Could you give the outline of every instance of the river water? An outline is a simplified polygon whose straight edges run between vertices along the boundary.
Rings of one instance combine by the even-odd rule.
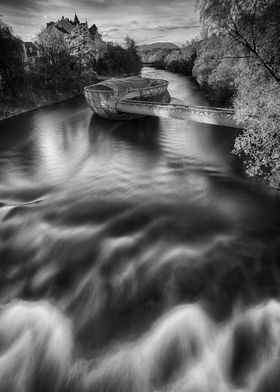
[[[279,391],[280,379],[279,356],[280,352],[279,197],[264,186],[242,175],[242,162],[230,154],[237,131],[233,129],[166,118],[147,118],[127,122],[107,121],[94,116],[81,97],[34,111],[0,123],[0,257],[1,261],[0,294],[2,309],[0,316],[0,391],[63,391],[142,392],[166,390],[175,392],[246,391]],[[170,80],[170,94],[190,104],[208,105],[191,78],[145,67],[143,74]]]

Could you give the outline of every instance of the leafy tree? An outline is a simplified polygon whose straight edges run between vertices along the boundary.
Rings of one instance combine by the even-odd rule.
[[[232,99],[236,90],[236,84],[235,80],[238,72],[238,59],[225,56],[225,50],[223,42],[225,38],[221,35],[213,34],[200,41],[200,45],[197,54],[193,69],[193,75],[196,79],[198,83],[206,93],[212,104],[222,106],[232,106]]]
[[[24,77],[24,58],[23,45],[21,41],[12,34],[12,29],[0,19],[0,74],[2,78],[2,82],[3,90],[9,93],[16,95],[20,90]]]
[[[66,39],[66,41],[70,51],[70,54],[76,58],[78,62],[80,69],[86,69],[90,68],[94,70],[98,59],[101,55],[103,51],[103,47],[96,47],[89,36],[88,31],[85,31],[74,29]]]
[[[235,108],[237,120],[244,123],[245,129],[236,139],[234,149],[234,153],[244,158],[247,165],[246,171],[249,176],[260,176],[266,178],[273,187],[279,188],[280,182],[280,86],[276,81],[268,77],[264,71],[260,72],[260,67],[257,63],[243,69],[242,73],[239,74],[238,91],[235,101]]]
[[[265,177],[273,187],[280,188],[280,114],[279,109],[280,97],[280,0],[198,0],[198,6],[201,12],[201,17],[204,27],[219,32],[223,36],[226,43],[227,51],[224,55],[238,59],[238,71],[235,75],[235,82],[237,89],[234,105],[237,119],[244,124],[244,130],[235,141],[234,153],[243,157],[247,165],[246,171],[250,175]]]
[[[141,51],[141,59],[143,63],[151,63],[161,69],[165,69],[165,59],[167,55],[171,52],[170,49],[147,49],[149,50]]]
[[[280,82],[279,66],[280,62],[280,4],[279,0],[198,0],[197,3],[205,29],[212,29],[232,38],[243,50],[243,56],[249,57],[253,56],[278,83]]]
[[[220,36],[214,34],[209,38],[202,41],[200,47],[198,51],[198,55],[194,65],[193,74],[196,78],[200,86],[204,88],[209,86],[209,79],[212,73],[220,63],[223,54]]]
[[[71,90],[79,84],[79,80],[76,80],[79,75],[79,72],[77,66],[77,59],[70,54],[70,49],[64,36],[58,29],[52,28],[54,29],[44,29],[38,34],[37,43],[41,51],[41,55],[34,71],[44,77],[45,83],[55,90],[56,94],[66,90]]]
[[[127,49],[135,49],[136,51],[136,45],[135,40],[128,35],[127,35],[124,40],[126,50]]]
[[[55,28],[49,29],[44,29],[38,34],[37,39],[37,43],[40,47],[43,56],[45,61],[46,61],[50,64],[55,66],[61,62],[61,58],[70,54],[69,48],[63,34],[59,30]]]
[[[190,46],[180,49],[174,49],[168,52],[164,59],[164,68],[170,71],[179,73],[183,73],[188,75],[192,75],[192,71],[197,54],[196,49],[192,43]]]
[[[126,48],[121,47],[120,45],[116,45],[108,44],[106,49],[104,53],[97,62],[95,69],[97,73],[104,75],[114,75],[135,74],[139,74],[141,67],[141,59],[137,52],[134,40],[128,37],[126,40]]]
[[[126,53],[125,51],[126,67],[126,73],[131,74],[139,74],[141,70],[142,66],[142,64],[141,59],[137,51],[135,41],[130,37],[128,35],[125,39]]]
[[[159,49],[151,49],[140,52],[142,61],[144,63],[151,63],[155,66],[160,69],[164,69],[168,70],[172,72],[182,73],[188,75],[192,75],[192,71],[197,55],[197,51],[199,47],[199,41],[195,40],[187,41],[185,45],[180,49],[173,49],[169,48]]]

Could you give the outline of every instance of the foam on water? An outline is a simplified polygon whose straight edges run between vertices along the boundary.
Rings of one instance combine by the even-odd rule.
[[[71,325],[68,319],[51,305],[44,301],[34,302],[19,301],[11,303],[2,309],[0,316],[1,367],[0,374],[0,390],[23,391],[107,391],[158,391],[167,389],[175,392],[246,391],[277,391],[280,374],[279,363],[280,337],[280,302],[270,301],[264,304],[238,311],[230,320],[222,324],[216,324],[198,304],[183,305],[171,310],[154,324],[148,333],[133,341],[113,347],[107,352],[83,361],[71,356],[73,340]]]
[[[0,342],[1,346],[0,367],[0,390],[3,391],[58,391],[67,378],[71,361],[73,340],[72,335],[71,325],[68,319],[61,314],[57,309],[44,300],[37,303],[22,301],[14,301],[2,309],[0,316]]]

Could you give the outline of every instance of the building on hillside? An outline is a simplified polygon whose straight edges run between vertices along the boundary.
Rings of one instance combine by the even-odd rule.
[[[99,53],[102,49],[106,47],[106,43],[102,39],[101,34],[99,34],[96,26],[94,23],[89,29],[87,22],[83,23],[79,23],[71,32],[69,36],[70,46],[70,51],[74,54],[76,48],[80,45],[81,50],[85,49],[86,50],[92,50]]]
[[[76,13],[73,21],[68,18],[64,18],[64,16],[56,22],[51,22],[47,23],[46,28],[39,34],[39,38],[46,32],[53,32],[61,34],[69,41],[70,40],[80,39],[83,44],[87,44],[92,50],[98,51],[107,45],[102,39],[102,37],[94,23],[90,28],[87,22],[81,23]],[[70,47],[71,50],[71,44]]]

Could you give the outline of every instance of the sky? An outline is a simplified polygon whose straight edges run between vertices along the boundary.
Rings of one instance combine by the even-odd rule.
[[[199,15],[195,10],[196,0],[0,0],[0,17],[13,28],[14,33],[19,36],[25,41],[33,40],[42,27],[49,21],[56,21],[63,16],[73,19],[75,11],[81,22],[88,21],[90,26],[94,22],[105,41],[122,42],[123,38],[128,35],[135,39],[138,45],[156,42],[171,42],[181,45],[186,41],[199,35],[200,31]]]

